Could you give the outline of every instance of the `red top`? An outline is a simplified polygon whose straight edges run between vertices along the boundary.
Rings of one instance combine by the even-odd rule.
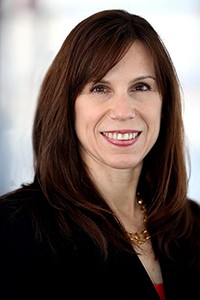
[[[156,284],[154,285],[157,292],[158,293],[161,300],[165,300],[164,289],[163,283],[159,283],[161,284]]]

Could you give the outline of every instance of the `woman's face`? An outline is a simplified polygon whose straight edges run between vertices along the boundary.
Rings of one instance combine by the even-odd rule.
[[[155,76],[155,72],[151,55],[148,49],[139,41],[135,41],[129,50],[125,55],[99,82],[95,83],[91,82],[86,85],[76,100],[75,105],[75,128],[80,144],[80,150],[83,159],[90,168],[100,164],[101,165],[118,169],[134,168],[142,165],[143,159],[149,152],[155,143],[159,135],[162,103],[162,98],[159,92]]]

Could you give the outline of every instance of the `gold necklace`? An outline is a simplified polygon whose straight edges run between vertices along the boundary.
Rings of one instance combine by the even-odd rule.
[[[138,232],[134,233],[130,231],[126,231],[127,234],[130,240],[133,245],[136,243],[136,244],[140,245],[144,243],[152,237],[149,234],[147,229],[146,228],[147,216],[146,212],[146,208],[143,202],[143,199],[141,198],[139,198],[137,202],[141,207],[142,213],[143,211],[144,219],[143,217],[143,222],[145,229],[140,232]]]

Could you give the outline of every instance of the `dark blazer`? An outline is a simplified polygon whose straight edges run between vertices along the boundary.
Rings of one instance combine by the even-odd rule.
[[[74,226],[73,231],[73,239],[62,236],[52,218],[50,206],[44,202],[41,192],[16,192],[5,200],[0,201],[0,300],[31,299],[53,299],[57,300],[64,299],[84,299],[143,300],[159,300],[159,296],[140,261],[134,252],[129,254],[110,245],[108,261],[103,261],[94,243],[82,232]],[[189,268],[185,263],[189,249],[184,244],[176,245],[172,244],[171,251],[177,255],[177,260],[173,262],[158,252],[162,272],[166,296],[166,300],[191,300],[200,299],[200,268]],[[50,227],[54,243],[52,249],[44,235],[41,239],[36,239],[32,224],[31,211],[36,210],[44,211],[43,223]],[[191,207],[194,214],[199,218],[200,214],[199,205],[191,201]]]

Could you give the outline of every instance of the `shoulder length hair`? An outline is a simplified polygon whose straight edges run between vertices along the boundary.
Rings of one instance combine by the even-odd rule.
[[[91,180],[79,153],[79,145],[74,126],[74,104],[77,97],[88,82],[97,81],[104,77],[107,72],[122,58],[136,39],[140,41],[149,48],[153,58],[157,82],[163,101],[160,133],[157,142],[144,160],[143,168],[138,187],[144,198],[148,209],[148,226],[150,233],[158,235],[159,245],[166,253],[170,239],[188,236],[191,220],[187,206],[187,178],[185,162],[184,137],[180,89],[178,78],[170,56],[161,39],[152,26],[142,17],[127,12],[123,10],[106,10],[94,14],[83,20],[69,33],[48,70],[41,86],[35,117],[33,131],[33,141],[35,168],[36,177],[40,184],[44,194],[55,211],[55,215],[62,231],[66,234],[70,233],[70,221],[74,222],[93,239],[106,256],[107,250],[107,240],[113,239],[116,244],[125,238],[121,231],[113,228],[105,216],[105,212],[112,214]],[[103,223],[104,233],[100,230]],[[184,222],[180,222],[183,217]]]

